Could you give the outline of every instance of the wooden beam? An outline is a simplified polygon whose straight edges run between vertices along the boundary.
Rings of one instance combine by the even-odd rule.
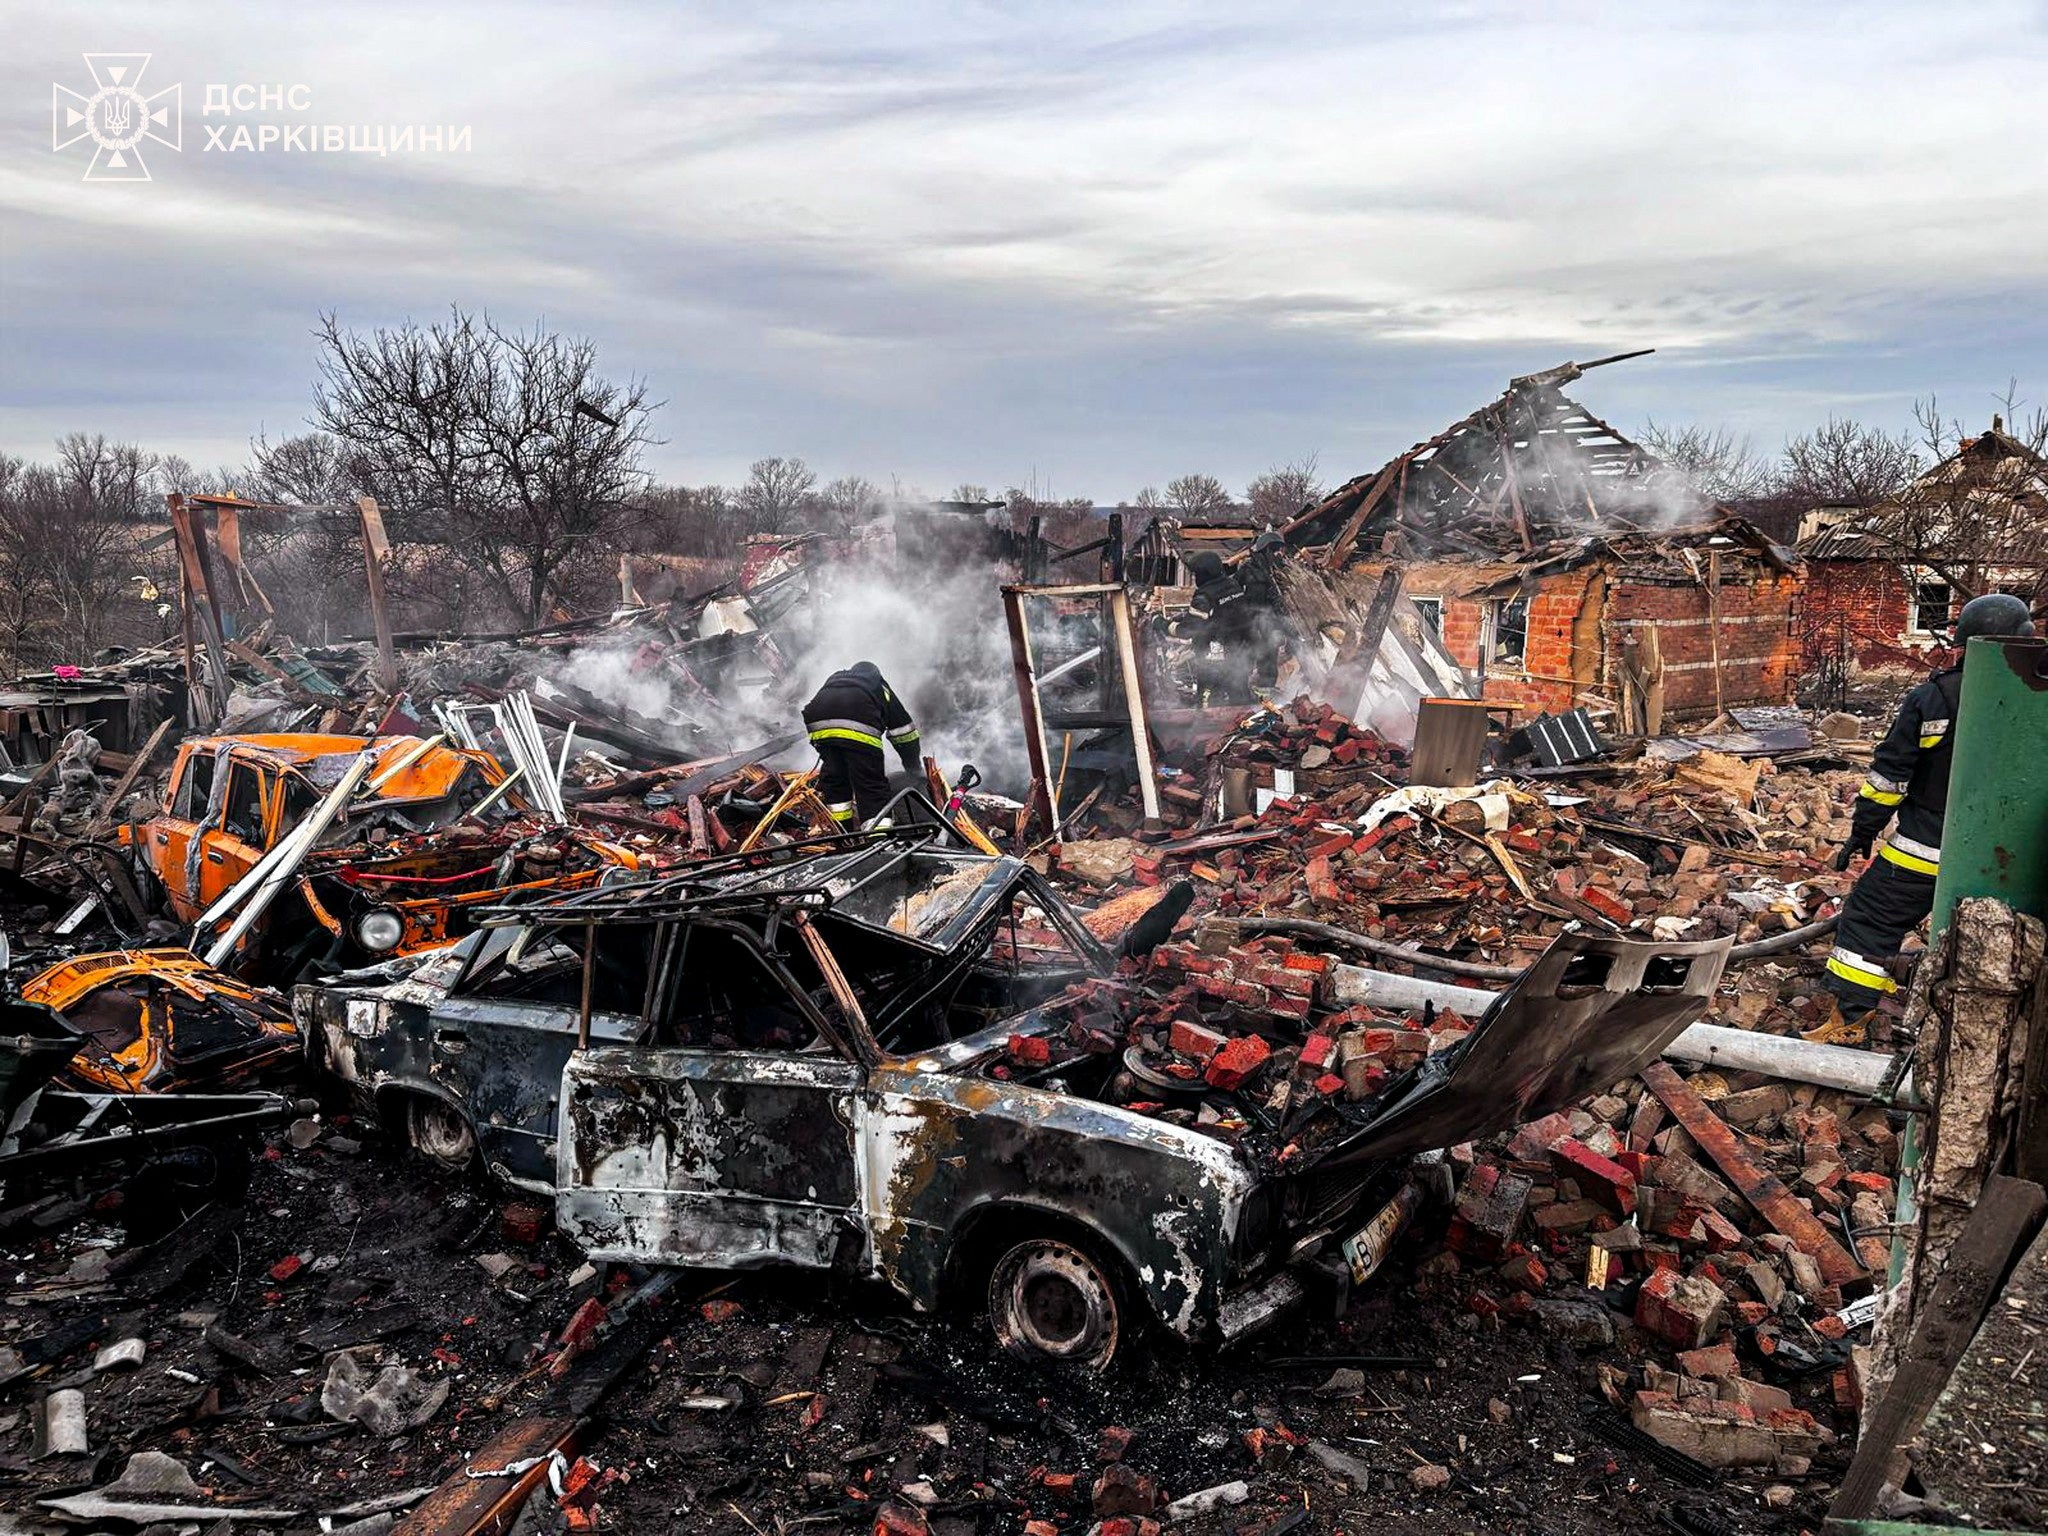
[[[1993,1174],[1931,1292],[1920,1304],[1897,1370],[1882,1398],[1865,1415],[1853,1461],[1828,1515],[1831,1520],[1857,1519],[1875,1513],[1880,1493],[1895,1471],[1896,1457],[1916,1435],[1993,1302],[2016,1255],[2031,1242],[2048,1210],[2048,1193],[2035,1183]]]
[[[1798,1201],[1778,1178],[1759,1167],[1740,1144],[1735,1134],[1670,1066],[1658,1061],[1641,1071],[1642,1080],[1772,1228],[1790,1240],[1817,1263],[1825,1282],[1840,1285],[1865,1278],[1866,1272],[1851,1253],[1832,1236],[1807,1207]]]
[[[362,529],[368,589],[377,648],[377,674],[379,685],[386,694],[396,694],[398,681],[393,637],[384,584],[385,567],[391,551],[378,505],[373,497],[363,496],[357,502]]]

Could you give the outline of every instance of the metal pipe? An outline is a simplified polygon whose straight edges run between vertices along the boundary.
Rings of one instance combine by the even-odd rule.
[[[253,885],[229,929],[203,957],[207,964],[216,967],[224,963],[301,864],[308,853],[346,805],[373,765],[369,752],[360,752],[329,795],[319,803],[274,851],[278,856],[274,863],[267,857],[208,913],[224,910],[239,893]],[[196,945],[207,923],[204,917],[193,933]],[[266,863],[271,867],[258,876]]]
[[[1306,919],[1286,918],[1240,919],[1235,926],[1243,933],[1295,933],[1459,977],[1485,982],[1510,983],[1522,974],[1522,968],[1485,965],[1451,959],[1337,926]],[[1729,952],[1730,963],[1763,957],[1795,948],[1834,931],[1839,917],[1832,915],[1801,927],[1747,944],[1734,946]]]

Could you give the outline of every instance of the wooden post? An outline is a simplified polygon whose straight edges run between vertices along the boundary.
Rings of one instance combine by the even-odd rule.
[[[184,494],[173,491],[166,498],[180,560],[188,622],[195,622],[206,648],[208,667],[208,726],[217,723],[223,715],[232,686],[227,663],[219,613],[209,574],[203,533]]]
[[[1002,590],[1027,751],[1032,776],[1028,799],[1033,814],[1050,835],[1060,824],[1047,760],[1043,711],[1037,688],[1027,622],[1022,608],[1029,588],[1020,585],[1005,585]]]
[[[1723,678],[1719,637],[1720,612],[1719,608],[1720,564],[1718,551],[1708,550],[1707,596],[1713,679],[1717,714],[1724,713]]]
[[[384,569],[391,549],[375,498],[364,496],[357,500],[362,529],[368,590],[377,649],[377,674],[379,685],[387,695],[396,694],[398,681],[394,644],[384,585]]]
[[[1156,823],[1162,818],[1154,763],[1149,734],[1149,722],[1143,698],[1141,671],[1126,589],[1120,586],[1109,595],[1109,599],[1139,780],[1141,801],[1147,821]]]

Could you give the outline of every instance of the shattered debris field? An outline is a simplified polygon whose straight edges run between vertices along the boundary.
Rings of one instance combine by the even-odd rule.
[[[1558,392],[1571,368],[1517,381],[1503,400],[1256,541],[1167,526],[1061,551],[1032,529],[962,542],[987,632],[938,638],[921,673],[824,654],[835,582],[868,590],[883,556],[810,537],[756,540],[725,583],[516,635],[398,635],[383,608],[374,502],[362,510],[376,638],[302,646],[225,597],[239,547],[232,498],[173,498],[185,640],[21,678],[1,719],[0,902],[9,989],[0,1004],[0,1531],[452,1533],[567,1530],[1072,1536],[1160,1532],[1819,1532],[1831,1511],[1941,1513],[1995,1488],[2016,1522],[2041,1475],[2026,1433],[1985,1451],[1983,1380],[2030,1372],[2041,1192],[2014,1169],[2043,949],[2038,920],[1982,899],[1894,964],[1899,990],[1846,1019],[1826,973],[1876,721],[1799,709],[1781,633],[1755,621],[1799,575],[1796,557],[1712,508],[1672,529],[1641,526],[1656,466]],[[879,792],[830,754],[883,735],[904,766]],[[2019,1270],[1987,1358],[1955,1359],[2007,1273]],[[1519,421],[1573,443],[1518,467],[1505,431]],[[1537,642],[1608,636],[1538,677]],[[1260,621],[1233,630],[1214,593],[1233,581]],[[1755,645],[1699,645],[1726,615]],[[1926,1152],[1916,1204],[1899,1179]]]

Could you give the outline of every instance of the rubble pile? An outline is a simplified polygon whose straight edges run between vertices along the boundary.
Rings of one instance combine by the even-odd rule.
[[[1636,928],[1669,940],[1733,935],[1744,943],[1797,928],[1849,885],[1831,866],[1859,778],[1847,772],[1771,771],[1769,763],[1706,752],[1670,765],[1640,760],[1621,777],[1606,771],[1531,787],[1502,778],[1464,791],[1405,787],[1403,754],[1319,704],[1301,700],[1219,741],[1209,764],[1242,759],[1270,784],[1276,768],[1293,787],[1256,812],[1190,822],[1153,835],[1063,843],[1055,866],[1079,890],[1100,894],[1188,877],[1199,893],[1197,908],[1239,918],[1296,916],[1469,962],[1506,963],[1542,947],[1569,922],[1611,932]],[[1185,810],[1214,803],[1197,774],[1185,770],[1162,791],[1164,800]]]
[[[1156,823],[1110,775],[1056,841],[1026,843],[1001,799],[959,800],[931,764],[931,821],[960,833],[899,889],[866,864],[807,885],[798,856],[890,846],[886,833],[844,839],[804,770],[776,768],[755,708],[780,664],[761,583],[524,635],[407,642],[389,687],[374,646],[303,647],[260,632],[230,648],[220,726],[107,747],[73,727],[0,808],[15,1005],[36,1015],[43,1078],[171,1109],[87,1111],[81,1125],[22,1120],[0,1154],[0,1248],[16,1277],[0,1330],[0,1478],[14,1498],[66,1517],[376,1533],[472,1482],[525,1476],[565,1529],[842,1529],[937,1536],[1349,1529],[1395,1517],[1509,1530],[1651,1529],[1700,1499],[1699,1531],[1731,1509],[1811,1525],[1842,1467],[1864,1376],[1857,1352],[1887,1258],[1901,1117],[1843,1093],[1744,1072],[1656,1064],[1520,1126],[1506,1084],[1421,1176],[1343,1156],[1470,1059],[1493,1014],[1482,995],[1433,1000],[1431,986],[1511,983],[1574,935],[1789,945],[1730,967],[1706,1016],[1757,1034],[1848,1039],[1801,943],[1849,878],[1832,869],[1856,776],[1713,749],[1643,752],[1455,789],[1411,785],[1408,753],[1311,698],[1251,711],[1166,761]],[[754,1052],[813,1038],[869,1048],[791,1056],[779,1094],[822,1065],[879,1072],[928,1050],[972,1081],[888,1150],[897,1157],[1028,1090],[1082,1100],[1097,1135],[1200,1150],[1265,1180],[1303,1252],[1319,1247],[1348,1312],[1311,1303],[1218,1359],[1206,1344],[1098,1378],[1017,1365],[976,1321],[919,1319],[828,1251],[806,1282],[588,1261],[550,1197],[579,1007],[584,1044]],[[658,936],[606,964],[595,935],[639,893],[673,915],[703,910],[796,991],[771,1005],[716,980],[702,1018],[631,1017],[681,963]],[[850,1111],[759,1125],[736,1088],[702,1145],[749,1176],[810,1163],[873,1129]],[[480,912],[557,911],[585,945],[501,943],[497,989],[446,1002]],[[326,1049],[291,985],[340,997],[334,1030],[427,1059],[441,1108],[377,1098],[404,1053]],[[180,669],[167,650],[37,685],[131,689],[144,729],[167,721]],[[614,1133],[677,1152],[636,1065]],[[969,910],[991,848],[1029,889],[1017,912]],[[816,1170],[787,1224],[739,1269],[807,1250]],[[519,1056],[482,1029],[502,1003],[541,1019]],[[478,1138],[512,1126],[530,1143],[513,1187]],[[1162,1242],[1199,1201],[1177,1193],[1155,1215]],[[1424,1001],[1380,1001],[1361,958]],[[841,1240],[865,1211],[850,1192],[829,1219]],[[574,1384],[569,1430],[539,1434]],[[465,1090],[500,1094],[465,1127]],[[1382,1249],[1353,1251],[1390,1212]]]

